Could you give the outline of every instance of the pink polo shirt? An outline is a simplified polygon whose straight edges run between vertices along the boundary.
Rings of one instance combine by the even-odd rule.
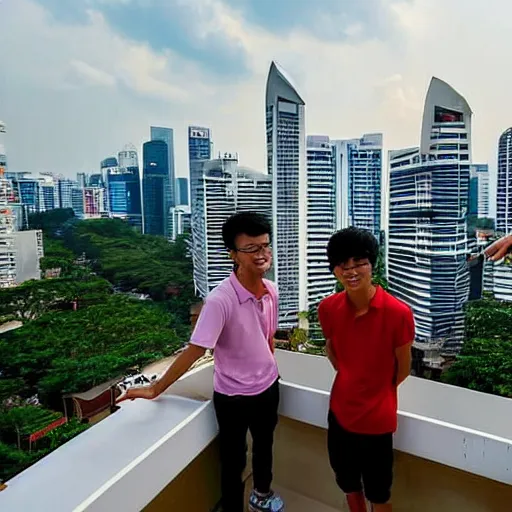
[[[200,314],[190,342],[195,345],[208,349],[214,349],[214,389],[219,393],[227,395],[257,395],[269,388],[278,379],[278,370],[276,361],[270,347],[270,341],[273,337],[277,328],[278,308],[278,296],[274,282],[263,280],[268,292],[259,301],[255,296],[241,285],[234,272],[229,277],[219,284],[207,297]]]

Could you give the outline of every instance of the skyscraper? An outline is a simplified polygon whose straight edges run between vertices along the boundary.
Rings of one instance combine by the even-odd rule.
[[[307,237],[306,233],[307,211],[307,204],[305,200],[307,189],[305,120],[305,103],[281,67],[272,61],[267,81],[266,94],[266,126],[268,174],[273,177],[273,229],[274,273],[280,295],[279,324],[283,327],[292,327],[298,323],[298,313],[307,310],[307,292],[306,253]]]
[[[382,203],[381,199],[382,177],[382,134],[376,133],[374,134],[365,134],[359,139],[354,139],[334,141],[339,157],[339,165],[341,165],[341,227],[353,226],[371,231],[378,239],[381,229],[381,211]]]
[[[192,250],[195,286],[198,293],[203,298],[216,286],[232,272],[233,264],[224,245],[222,237],[222,225],[233,214],[245,211],[256,211],[270,218],[272,213],[272,180],[268,175],[238,166],[238,155],[224,154],[220,159],[202,161],[200,182],[197,191],[197,217],[192,226]]]
[[[6,169],[7,167],[7,160],[5,144],[6,131],[6,127],[4,123],[0,120],[0,168]]]
[[[437,78],[432,78],[424,107],[420,147],[391,151],[389,157],[389,234],[387,248],[387,267],[389,283],[393,294],[411,306],[415,315],[418,347],[442,346],[445,351],[457,351],[463,340],[464,318],[463,307],[469,295],[469,274],[466,262],[468,253],[467,222],[469,175],[471,152],[471,110],[465,99],[450,86]]]
[[[197,189],[201,175],[202,169],[201,160],[208,160],[212,158],[211,149],[211,136],[209,128],[190,126],[188,130],[189,167],[190,195],[190,203],[192,210],[192,214],[194,217],[194,205]]]
[[[176,205],[175,173],[174,144],[173,129],[169,128],[150,126],[150,136],[152,141],[160,140],[167,144],[168,152],[168,164],[169,186],[166,191],[169,196],[167,199],[168,207],[171,208]]]
[[[169,219],[170,207],[168,201],[169,180],[168,165],[168,151],[167,144],[162,140],[146,142],[143,145],[143,225],[144,233],[153,235],[168,236]]]
[[[489,172],[487,164],[471,164],[470,169],[469,204],[468,209],[468,214],[477,216],[480,218],[489,218]]]
[[[188,181],[188,179],[181,177],[176,179],[177,201],[177,205],[185,206],[189,205]]]
[[[508,128],[500,137],[498,145],[497,193],[496,206],[496,230],[499,236],[512,233],[512,128]],[[496,297],[501,300],[512,301],[512,266],[500,264],[494,264],[494,293]]]
[[[127,222],[141,232],[142,230],[142,211],[141,184],[137,151],[133,145],[129,144],[124,147],[122,151],[118,153],[118,163],[119,175],[111,183],[119,181],[124,184],[119,187],[117,192],[119,195],[119,189],[124,190],[125,196],[126,208]],[[120,205],[120,209],[125,207]]]
[[[77,182],[73,180],[67,179],[60,179],[57,183],[57,189],[59,200],[60,208],[73,208],[72,193],[73,188],[77,188],[78,186]]]
[[[330,237],[337,228],[337,185],[334,149],[327,136],[307,136],[307,281],[308,309],[315,307],[323,298],[332,293],[335,287],[335,279],[328,266],[326,248]]]

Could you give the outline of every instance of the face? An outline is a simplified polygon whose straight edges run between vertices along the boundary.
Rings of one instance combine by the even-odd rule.
[[[334,268],[334,273],[336,277],[348,292],[354,292],[367,289],[372,285],[372,267],[368,259],[357,259],[351,258],[346,262]]]
[[[245,234],[241,234],[236,237],[235,242],[236,250],[230,253],[232,258],[242,271],[252,274],[262,275],[270,269],[272,262],[272,256],[270,244],[270,238],[268,234],[252,237]]]

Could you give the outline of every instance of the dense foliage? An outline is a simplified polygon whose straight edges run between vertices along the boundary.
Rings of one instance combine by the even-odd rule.
[[[456,361],[442,377],[445,382],[471,389],[512,398],[512,303],[502,302],[489,298],[485,298],[481,300],[469,303],[466,308],[466,340],[462,350]]]
[[[43,230],[45,255],[41,262],[42,270],[60,269],[60,277],[27,282],[15,288],[0,289],[0,323],[9,320],[21,320],[23,326],[0,335],[0,479],[8,479],[88,427],[73,420],[54,430],[38,441],[29,454],[23,438],[44,427],[62,415],[62,394],[80,392],[124,374],[128,368],[140,367],[175,352],[189,336],[189,307],[194,301],[191,260],[187,257],[186,239],[180,239],[173,243],[159,237],[141,235],[121,220],[106,219],[82,221],[76,219],[71,210],[54,210],[30,216],[30,227]],[[149,295],[149,300],[138,300],[128,291]],[[29,400],[36,395],[42,405],[35,405]]]

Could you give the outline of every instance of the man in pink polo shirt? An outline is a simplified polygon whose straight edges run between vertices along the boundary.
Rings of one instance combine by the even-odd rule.
[[[252,459],[254,488],[249,498],[249,510],[253,512],[280,512],[284,510],[283,501],[271,490],[274,432],[278,419],[279,390],[277,365],[273,352],[273,337],[277,328],[278,298],[274,283],[263,278],[272,263],[270,240],[271,229],[268,220],[259,213],[244,212],[230,217],[223,226],[223,241],[234,262],[234,272],[209,294],[203,306],[189,344],[166,372],[151,386],[143,388],[132,388],[120,399],[155,398],[182,376],[207,349],[214,349],[214,404],[219,426],[222,498],[223,512],[244,512],[244,486],[242,474],[246,464],[246,437],[249,430],[253,441]]]

